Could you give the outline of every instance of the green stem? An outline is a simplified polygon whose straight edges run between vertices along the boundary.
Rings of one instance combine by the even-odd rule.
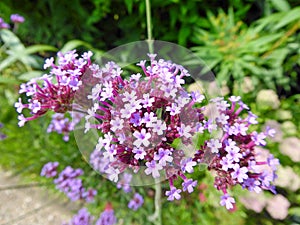
[[[153,215],[149,216],[148,220],[152,222],[156,225],[162,225],[161,214],[161,181],[159,180],[155,180],[155,196],[154,198],[155,210]],[[145,0],[146,6],[146,10],[147,30],[147,39],[149,51],[149,53],[153,54],[154,52],[153,44],[152,31],[151,13],[151,9],[150,0]]]
[[[149,221],[154,223],[156,225],[162,225],[161,210],[161,181],[157,180],[155,180],[155,199],[154,197],[155,210],[154,214],[150,215],[148,218]]]
[[[146,12],[147,28],[147,40],[149,49],[149,53],[154,53],[153,44],[152,34],[152,30],[151,13],[151,9],[150,0],[145,0],[146,6]]]

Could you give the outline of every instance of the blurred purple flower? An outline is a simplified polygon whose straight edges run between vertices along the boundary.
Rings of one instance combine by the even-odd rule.
[[[48,162],[48,163],[44,165],[41,171],[40,175],[43,176],[47,177],[48,178],[55,177],[57,174],[57,168],[59,164],[58,162]]]
[[[133,199],[132,198],[128,204],[128,208],[129,208],[135,211],[143,205],[144,201],[143,197],[140,194],[136,193],[135,192]]]
[[[25,21],[24,17],[19,15],[20,14],[12,14],[10,17],[11,21],[14,23],[23,23]]]
[[[76,215],[74,215],[70,222],[67,224],[63,224],[66,225],[92,225],[92,222],[94,218],[91,215],[87,210],[86,208],[81,208],[83,209],[80,209]]]
[[[101,213],[100,217],[97,221],[95,225],[112,225],[116,224],[117,220],[114,214],[114,210],[112,209],[110,205],[108,205],[105,210]]]
[[[3,18],[0,17],[0,29],[9,29],[10,27],[10,25],[6,23],[3,19]]]
[[[74,113],[74,112],[70,115],[72,116],[72,120],[71,120],[67,117],[65,117],[65,114],[61,113],[55,113],[52,117],[51,123],[49,125],[47,129],[48,134],[49,133],[52,132],[56,132],[64,135],[63,138],[64,141],[69,141],[69,136],[70,132],[74,130],[75,126],[80,122],[80,120],[83,116],[83,114],[79,113]]]
[[[1,133],[0,134],[0,141],[5,139],[7,136],[5,134]],[[0,129],[4,126],[2,125],[4,124],[0,123]]]

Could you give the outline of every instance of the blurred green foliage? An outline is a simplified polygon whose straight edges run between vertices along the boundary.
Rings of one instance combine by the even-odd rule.
[[[291,86],[297,86],[293,75],[285,73],[292,70],[296,65],[300,65],[299,48],[299,35],[294,35],[300,28],[300,7],[289,11],[272,14],[257,21],[248,26],[240,20],[236,20],[234,12],[230,7],[228,15],[221,9],[216,16],[209,11],[207,15],[208,25],[196,27],[196,34],[194,40],[199,46],[192,48],[196,53],[207,65],[206,70],[212,69],[215,73],[219,84],[226,83],[232,90],[234,81],[241,85],[245,76],[251,76],[253,85],[259,90],[265,87],[273,89],[280,87],[290,91]]]

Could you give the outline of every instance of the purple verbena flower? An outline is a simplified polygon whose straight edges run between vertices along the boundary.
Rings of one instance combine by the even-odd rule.
[[[47,177],[48,178],[55,177],[57,174],[57,168],[59,164],[58,162],[49,162],[45,164],[42,169],[40,175],[43,176]]]
[[[65,53],[67,54],[57,53],[59,65],[55,65],[53,58],[46,59],[44,68],[51,68],[49,76],[48,73],[39,78],[34,78],[24,84],[21,84],[19,93],[24,93],[30,97],[27,103],[23,103],[20,99],[15,105],[19,114],[24,109],[28,109],[33,116],[25,118],[22,114],[18,117],[20,121],[18,126],[23,126],[28,121],[33,120],[43,115],[49,111],[53,111],[57,113],[65,113],[72,110],[74,97],[76,92],[82,84],[82,75],[89,70],[91,63],[90,58],[77,58],[78,56],[75,50]],[[67,135],[64,139],[68,139]]]
[[[114,214],[114,210],[110,207],[112,206],[107,206],[105,210],[101,213],[100,218],[96,221],[95,225],[113,225],[117,223],[117,220]]]
[[[129,208],[135,211],[143,205],[144,201],[143,197],[140,194],[136,193],[135,192],[133,199],[132,198],[128,204],[128,208]]]
[[[227,194],[223,194],[225,195],[221,196],[221,200],[220,203],[221,205],[226,207],[229,210],[234,208],[235,201],[233,197],[232,197]]]
[[[188,193],[190,193],[194,191],[194,187],[196,187],[197,183],[198,182],[191,179],[187,179],[182,183],[183,189],[183,191],[188,191]]]
[[[244,182],[242,181],[248,178],[247,171],[248,173],[248,169],[245,167],[241,167],[237,164],[234,164],[233,168],[234,170],[231,174],[231,175],[233,179],[237,179],[239,183],[240,183]]]
[[[117,184],[117,188],[120,189],[122,188],[125,193],[131,192],[131,190],[130,183],[132,179],[132,175],[128,173],[123,173],[122,177],[118,182]]]
[[[179,200],[181,198],[180,193],[182,192],[181,189],[178,189],[174,187],[173,188],[172,186],[170,191],[166,191],[166,196],[168,196],[167,200],[172,201],[175,199]]]
[[[79,210],[76,215],[74,215],[70,222],[67,224],[64,225],[92,225],[92,223],[94,219],[94,217],[88,212],[86,208],[83,208]]]

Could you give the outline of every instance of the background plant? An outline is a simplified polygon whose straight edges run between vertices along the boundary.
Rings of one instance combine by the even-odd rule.
[[[258,90],[265,87],[274,89],[274,90],[283,88],[289,92],[296,84],[295,75],[291,74],[291,70],[295,67],[299,65],[299,45],[297,32],[300,27],[299,19],[300,17],[300,8],[294,8],[293,10],[272,14],[256,21],[249,26],[237,19],[236,21],[234,11],[230,8],[227,14],[221,9],[216,17],[210,12],[208,12],[208,22],[206,26],[195,27],[197,34],[193,40],[200,45],[192,48],[195,52],[207,65],[207,69],[211,69],[215,72],[217,80],[220,84],[224,83],[233,89],[233,83],[237,81],[239,88],[244,81],[245,76],[251,76],[252,84]]]

